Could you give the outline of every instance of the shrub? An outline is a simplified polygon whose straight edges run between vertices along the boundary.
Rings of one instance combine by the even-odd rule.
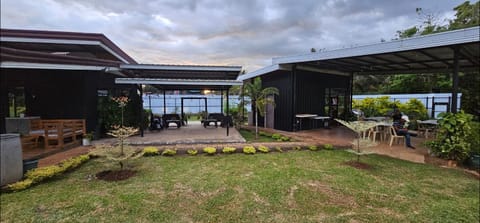
[[[7,186],[8,190],[17,191],[26,189],[35,184],[40,182],[54,177],[74,168],[78,167],[81,164],[89,160],[91,156],[87,155],[82,155],[72,158],[68,159],[62,162],[57,165],[39,168],[28,171],[25,175],[25,180],[14,183]]]
[[[283,151],[283,150],[280,146],[276,146],[275,149],[276,151],[282,153]]]
[[[258,150],[259,151],[263,153],[268,153],[270,150],[268,147],[261,145],[257,148]]]
[[[302,149],[301,146],[295,146],[291,149],[298,151],[300,151]]]
[[[272,134],[271,138],[272,136],[272,138],[277,140],[281,138],[281,135],[277,133],[273,133],[275,134]]]
[[[332,144],[324,144],[323,148],[326,150],[333,150],[334,148]]]
[[[193,156],[198,154],[198,150],[194,149],[189,149],[188,151],[187,149],[187,154],[192,155]]]
[[[262,136],[271,137],[273,136],[269,133],[263,131],[259,131],[259,135]]]
[[[53,165],[53,166],[44,167],[31,170],[26,173],[26,178],[32,180],[32,183],[37,183],[46,179],[52,178],[53,177],[61,173],[66,170],[63,166],[63,168],[57,165]]]
[[[471,128],[470,124],[472,120],[472,116],[461,111],[458,113],[441,113],[439,116],[440,118],[438,122],[438,131],[436,140],[433,141],[427,144],[432,150],[433,153],[442,158],[452,160],[462,161],[466,159],[470,155],[471,143],[469,139],[471,135]]]
[[[214,155],[216,152],[216,148],[212,147],[205,147],[203,150],[203,152],[207,154],[208,155]]]
[[[312,151],[317,151],[318,149],[319,148],[315,145],[312,145],[308,146],[308,149]]]
[[[279,139],[282,141],[290,141],[291,139],[290,138],[286,136],[283,136]]]
[[[33,181],[30,179],[24,179],[26,180],[19,181],[15,183],[11,184],[8,185],[8,189],[12,191],[18,191],[26,189],[33,185]]]
[[[147,147],[146,146],[143,150],[143,156],[153,156],[160,155],[160,153],[158,149],[158,148],[151,146]]]
[[[173,149],[165,149],[161,154],[164,156],[172,156],[176,155],[177,151]]]
[[[248,154],[255,154],[256,152],[256,151],[255,147],[251,146],[245,146],[243,149],[243,153]]]
[[[222,153],[229,154],[234,153],[236,150],[236,148],[232,147],[224,147],[222,151],[224,152]]]

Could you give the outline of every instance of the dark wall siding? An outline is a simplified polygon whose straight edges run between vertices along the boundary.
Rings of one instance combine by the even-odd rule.
[[[322,115],[326,115],[324,110],[325,104],[325,88],[350,88],[349,77],[347,76],[342,76],[325,74],[297,69],[296,72],[296,85],[295,104],[296,113],[306,113]],[[280,90],[280,95],[276,97],[275,120],[274,128],[277,129],[287,131],[292,131],[293,127],[295,114],[293,112],[292,75],[291,71],[278,71],[262,76],[262,81],[263,87],[276,87]],[[259,118],[259,126],[263,126],[263,118]]]
[[[94,131],[98,122],[97,117],[97,89],[107,89],[114,86],[114,76],[98,71],[76,71],[54,70],[1,69],[2,81],[1,120],[8,115],[8,98],[6,89],[23,86],[25,89],[25,102],[27,106],[26,116],[39,116],[43,119],[86,119],[87,131]],[[2,120],[2,127],[4,129],[4,124]]]
[[[318,73],[309,71],[297,70],[297,113],[309,113],[313,114],[326,115],[324,110],[325,104],[325,88],[349,88],[349,77],[345,76],[331,75]]]
[[[263,87],[275,87],[279,89],[279,95],[275,99],[276,105],[275,109],[274,128],[277,129],[287,131],[292,131],[293,129],[292,102],[291,75],[290,71],[278,71],[262,76],[262,83]],[[259,126],[263,126],[263,119],[259,118]]]

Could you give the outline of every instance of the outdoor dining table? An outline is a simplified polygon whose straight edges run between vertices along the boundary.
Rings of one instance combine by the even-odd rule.
[[[315,114],[296,114],[297,123],[299,124],[299,130],[302,130],[302,125],[303,119],[308,119],[319,116]]]
[[[312,117],[310,118],[316,120],[314,121],[321,120],[323,124],[324,129],[325,128],[328,128],[329,126],[329,120],[332,118],[328,116],[314,116],[316,117]],[[317,126],[317,124],[315,121],[315,126]]]
[[[436,125],[434,126],[438,125],[438,121],[436,119],[433,119],[429,120],[419,121],[419,123],[423,124],[432,125]]]
[[[366,121],[374,121],[379,122],[384,121],[388,118],[381,116],[377,116],[379,117],[367,117],[363,119]]]

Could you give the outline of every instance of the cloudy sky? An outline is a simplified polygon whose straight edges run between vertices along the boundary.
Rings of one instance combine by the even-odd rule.
[[[435,15],[440,22],[454,15],[453,7],[462,3],[462,0],[197,0],[161,0],[155,1],[135,0],[1,0],[1,28],[54,30],[63,31],[103,33],[131,56],[139,63],[221,65],[241,65],[249,71],[271,64],[271,58],[275,57],[308,53],[312,47],[326,50],[380,42],[381,39],[389,40],[395,37],[396,31],[404,29],[420,23],[420,17],[414,12],[417,7],[423,8],[427,13]]]

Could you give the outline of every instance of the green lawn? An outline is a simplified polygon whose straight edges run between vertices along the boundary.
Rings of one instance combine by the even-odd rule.
[[[375,155],[363,156],[362,160],[374,167],[370,170],[359,170],[341,163],[355,158],[352,154],[342,151],[321,151],[314,152],[309,151],[246,155],[242,154],[206,156],[151,157],[138,159],[129,163],[138,171],[137,176],[121,182],[114,183],[88,179],[90,175],[109,168],[118,168],[115,164],[96,159],[88,162],[75,171],[24,191],[1,195],[1,222],[290,222],[479,222],[479,181],[461,171],[413,163]]]

